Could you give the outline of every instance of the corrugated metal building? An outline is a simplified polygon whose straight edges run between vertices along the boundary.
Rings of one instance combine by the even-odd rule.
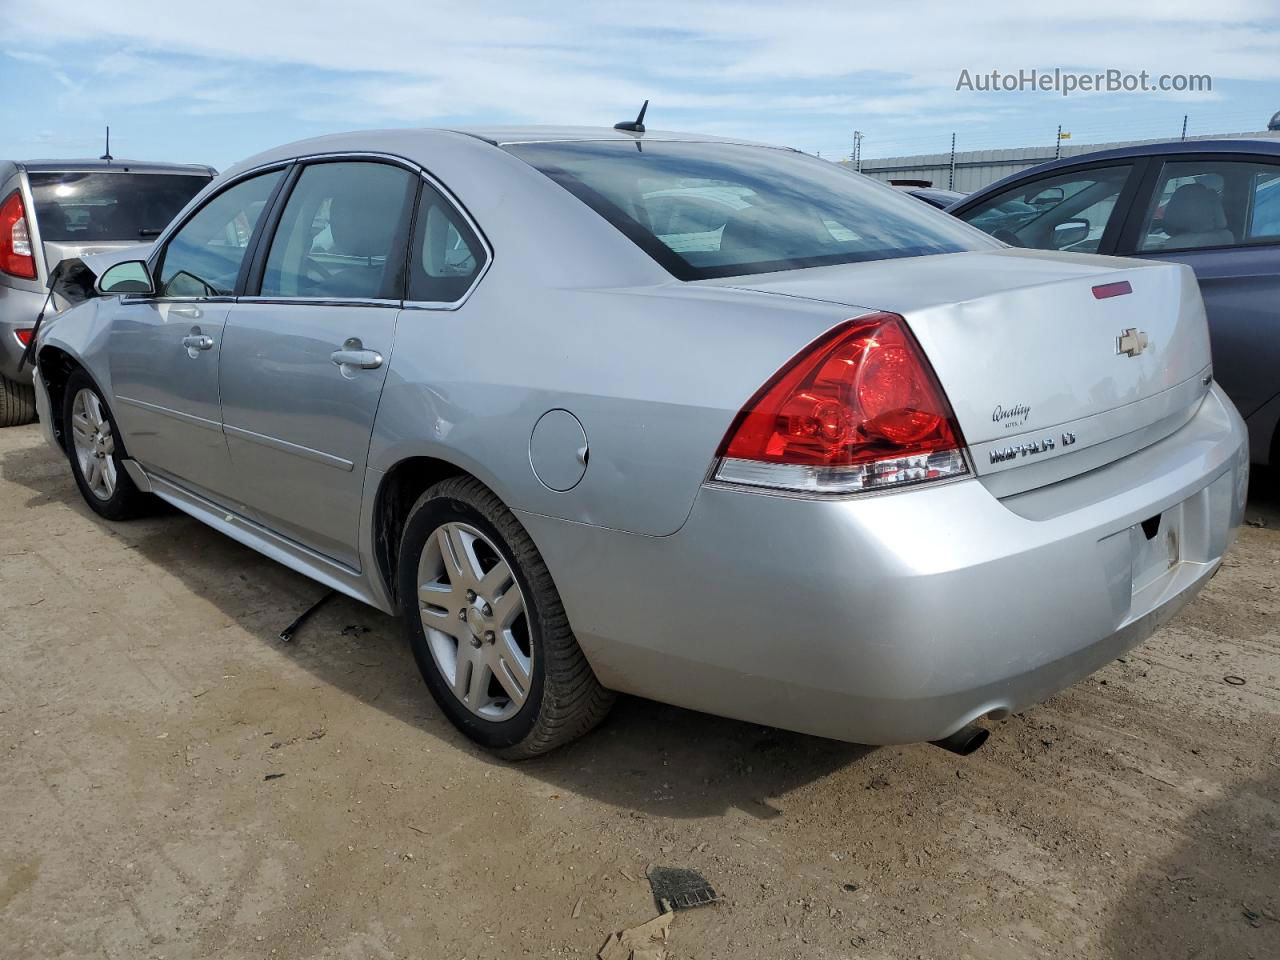
[[[957,152],[955,156],[954,183],[950,188],[966,193],[974,191],[1017,171],[1054,159],[1055,151],[1052,146]],[[934,187],[948,188],[951,174],[951,156],[949,152],[870,159],[862,160],[861,172],[881,181],[898,180],[930,181]],[[1073,145],[1063,142],[1060,156],[1068,157],[1105,149],[1149,143],[1166,142],[1169,138]],[[1189,137],[1187,141],[1248,137],[1280,139],[1280,131],[1256,132]]]

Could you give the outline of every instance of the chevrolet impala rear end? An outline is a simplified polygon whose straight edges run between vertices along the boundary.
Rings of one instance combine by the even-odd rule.
[[[661,163],[612,144],[512,147],[624,230],[690,287],[731,292],[776,309],[777,342],[794,342],[819,329],[724,417],[715,456],[680,528],[647,538],[607,527],[524,517],[556,572],[577,635],[604,685],[715,713],[868,744],[943,740],[983,716],[1000,717],[1040,701],[1122,655],[1179,611],[1213,575],[1241,517],[1249,469],[1241,419],[1214,381],[1203,307],[1193,274],[1185,267],[1015,250],[946,231],[930,212],[902,209],[886,187],[851,183],[869,212],[860,222],[835,205],[814,213],[816,188],[770,204],[700,215],[716,236],[668,222],[640,230],[624,211],[636,195],[664,186]],[[706,395],[725,398],[716,385],[761,362],[763,332],[745,311],[740,331],[714,320],[689,335]],[[669,151],[670,192],[682,176],[715,178],[704,147],[653,145],[644,152]],[[831,264],[817,259],[825,234],[872,253]],[[752,266],[721,264],[729,250]]]

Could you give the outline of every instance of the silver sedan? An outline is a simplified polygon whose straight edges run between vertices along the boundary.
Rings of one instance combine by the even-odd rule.
[[[38,335],[37,401],[50,441],[64,451],[88,505],[112,521],[138,515],[156,497],[331,587],[402,618],[424,679],[441,708],[466,735],[512,759],[535,755],[577,737],[601,721],[617,691],[819,735],[869,743],[940,741],[963,752],[986,736],[974,722],[1027,707],[1080,679],[1150,635],[1214,575],[1241,515],[1249,470],[1241,419],[1214,382],[1202,300],[1187,266],[1013,249],[892,189],[795,151],[701,137],[630,130],[537,128],[364,132],[291,144],[250,159],[219,177],[164,231],[145,261],[86,257],[97,294],[48,322]]]

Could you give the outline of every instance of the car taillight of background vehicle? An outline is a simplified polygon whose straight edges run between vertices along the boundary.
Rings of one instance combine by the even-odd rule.
[[[0,206],[0,271],[15,277],[26,279],[36,279],[37,273],[24,206],[19,192],[13,191]]]
[[[721,446],[715,479],[724,482],[815,493],[854,493],[959,476],[969,473],[961,436],[951,408],[929,364],[902,317],[888,312],[851,319],[832,330],[783,367],[742,409]]]

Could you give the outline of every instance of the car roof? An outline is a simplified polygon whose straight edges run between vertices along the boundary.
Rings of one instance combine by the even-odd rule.
[[[488,126],[483,127],[433,128],[396,128],[335,133],[279,145],[242,160],[223,172],[226,177],[235,176],[246,170],[295,158],[333,153],[383,153],[425,163],[439,158],[440,151],[462,149],[468,144],[480,149],[525,143],[608,141],[625,142],[649,141],[725,143],[779,149],[773,145],[719,136],[653,130],[638,134],[606,127],[537,126]]]
[[[117,159],[110,160],[96,159],[40,159],[14,162],[16,166],[28,172],[94,172],[204,175],[215,176],[217,171],[211,166]]]
[[[769,146],[773,145],[730,137],[671,131],[649,130],[642,132],[621,131],[610,127],[537,125],[521,126],[495,126],[448,128],[456,132],[475,137],[496,145],[542,142],[591,141],[672,141],[729,143],[756,146]]]
[[[973,192],[953,206],[958,207],[980,197],[1033,175],[1115,159],[1129,159],[1158,156],[1205,154],[1252,154],[1269,157],[1280,157],[1280,138],[1259,137],[1155,142],[1119,147],[1066,157],[1019,170]]]

